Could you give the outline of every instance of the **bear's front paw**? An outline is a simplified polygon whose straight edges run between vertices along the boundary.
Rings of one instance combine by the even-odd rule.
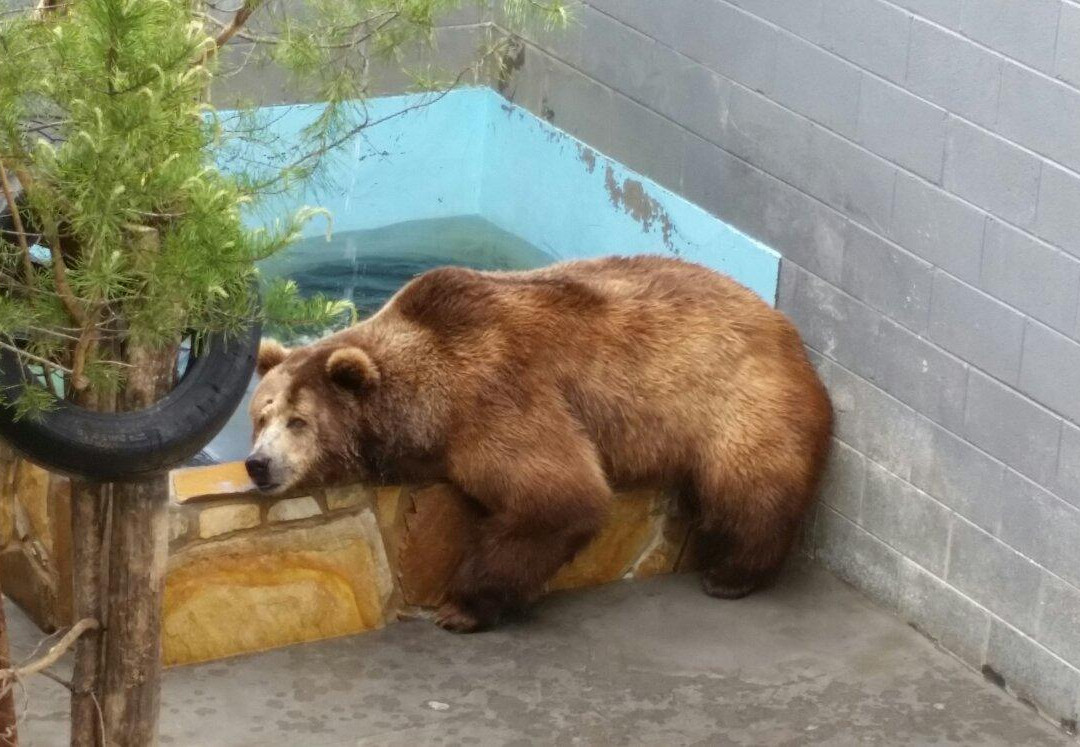
[[[482,621],[476,616],[465,611],[453,603],[447,602],[438,609],[435,616],[435,623],[447,631],[458,633],[470,633],[479,631],[483,626]]]

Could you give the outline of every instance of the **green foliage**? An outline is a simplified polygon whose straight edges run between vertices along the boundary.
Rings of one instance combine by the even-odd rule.
[[[0,166],[23,191],[23,222],[51,249],[28,256],[17,236],[0,234],[0,341],[50,365],[97,391],[115,388],[122,381],[124,345],[167,347],[185,334],[238,330],[252,317],[257,276],[255,263],[289,246],[313,211],[278,217],[274,230],[252,230],[242,219],[267,196],[320,176],[321,157],[370,126],[362,101],[372,86],[372,65],[407,67],[406,59],[418,46],[433,43],[437,19],[463,6],[462,0],[310,0],[306,3],[244,0],[225,13],[195,0],[72,0],[35,12],[22,0],[0,0]],[[241,107],[226,134],[208,94],[216,77],[234,75],[246,57],[215,44],[215,39],[261,49],[297,83],[329,104],[322,116],[302,133],[301,143],[279,143],[267,150],[269,132],[255,106]],[[265,313],[277,328],[311,329],[354,312],[338,303],[300,298],[294,283],[265,289]],[[565,24],[567,9],[564,0],[502,0],[508,23]],[[257,142],[274,156],[237,173],[223,173],[214,167],[214,154],[237,144],[229,140]],[[456,76],[416,75],[426,88],[443,89],[498,57],[506,39],[494,39]],[[44,405],[44,387],[19,402],[28,411]]]

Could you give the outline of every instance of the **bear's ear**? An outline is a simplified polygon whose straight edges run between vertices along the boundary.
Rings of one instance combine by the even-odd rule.
[[[267,338],[261,341],[257,357],[256,370],[259,377],[263,377],[272,369],[281,363],[288,355],[290,351],[280,343],[275,340]]]
[[[345,388],[360,392],[369,391],[378,385],[380,378],[380,371],[369,355],[363,350],[354,346],[338,348],[327,359],[326,370],[329,377],[334,383]]]

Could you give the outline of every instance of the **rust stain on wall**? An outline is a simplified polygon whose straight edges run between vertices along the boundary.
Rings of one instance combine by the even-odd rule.
[[[651,231],[654,225],[659,225],[665,246],[674,251],[672,239],[674,228],[671,218],[658,201],[648,195],[640,181],[626,178],[620,185],[616,180],[613,169],[608,165],[605,175],[605,185],[612,203],[617,208],[622,209],[642,225],[645,231]]]
[[[579,158],[585,165],[589,174],[594,173],[596,165],[596,153],[590,148],[583,145],[578,145],[579,154]]]

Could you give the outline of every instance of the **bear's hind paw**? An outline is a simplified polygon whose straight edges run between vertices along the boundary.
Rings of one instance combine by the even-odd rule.
[[[449,602],[442,605],[435,614],[435,624],[448,631],[458,633],[470,633],[479,631],[484,627],[481,620],[475,616],[463,610],[455,604]]]

